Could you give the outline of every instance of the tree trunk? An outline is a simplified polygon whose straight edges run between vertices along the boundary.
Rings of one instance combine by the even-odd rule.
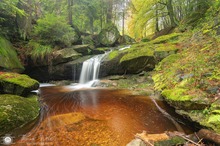
[[[106,21],[107,23],[111,23],[112,22],[112,18],[113,4],[113,0],[108,0],[108,6],[107,13],[107,17]]]
[[[171,23],[171,27],[176,27],[177,25],[175,21],[174,8],[173,10],[172,0],[167,0],[167,7],[168,13]]]
[[[156,27],[155,25],[156,32],[159,32],[159,20],[158,9],[158,5],[156,3]]]
[[[70,24],[73,28],[72,12],[73,0],[68,0],[68,16],[69,26]]]

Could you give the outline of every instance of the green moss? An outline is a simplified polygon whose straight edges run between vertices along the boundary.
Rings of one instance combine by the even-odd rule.
[[[127,51],[129,52],[123,56],[120,61],[121,62],[134,59],[135,58],[141,57],[144,56],[149,56],[153,57],[154,55],[153,56],[154,52],[153,49],[147,46],[142,47],[140,46],[135,46],[137,45],[133,46],[129,49]]]
[[[108,56],[108,59],[111,60],[112,60],[118,56],[119,56],[119,51],[115,50],[116,51],[112,51]]]
[[[24,98],[20,96],[13,95],[7,94],[2,94],[4,95],[0,95],[0,130],[1,128],[0,135],[1,135],[8,132],[29,122],[38,116],[39,112],[39,106],[37,98],[37,96],[31,95],[27,97],[29,98]]]
[[[20,72],[24,70],[24,68],[18,58],[17,55],[16,51],[13,49],[11,43],[3,37],[1,35],[0,38],[0,67],[1,67],[12,70],[18,70]]]
[[[183,138],[176,136],[174,137],[171,138],[171,139],[163,141],[159,141],[154,144],[156,146],[168,146],[181,145],[185,144],[186,140],[183,139]]]
[[[177,88],[173,89],[168,90],[168,89],[162,91],[162,95],[166,97],[168,99],[166,100],[179,101],[188,101],[192,99],[193,97],[189,95],[187,95],[187,91],[188,91],[187,89]]]
[[[39,82],[35,80],[30,78],[30,77],[26,75],[16,74],[18,73],[13,73],[1,72],[0,77],[0,82],[6,82],[18,85],[23,87],[26,88],[34,86],[37,84],[39,84]]]
[[[151,41],[151,43],[156,44],[164,43],[169,42],[176,41],[177,40],[180,35],[181,37],[181,33],[171,33],[173,34],[165,35],[161,36],[157,38],[156,39]]]
[[[176,47],[176,45],[170,44],[159,44],[158,46],[157,44],[155,51],[173,51],[178,50]]]
[[[0,92],[2,93],[13,94],[25,96],[31,92],[33,90],[37,90],[39,88],[39,84],[38,81],[35,80],[30,78],[29,76],[25,75],[21,75],[16,73],[0,72]]]
[[[202,110],[191,110],[189,111],[177,110],[178,113],[185,116],[198,123],[202,126],[207,128],[210,129],[214,130],[215,132],[220,133],[220,114],[210,114],[210,109],[206,109]]]

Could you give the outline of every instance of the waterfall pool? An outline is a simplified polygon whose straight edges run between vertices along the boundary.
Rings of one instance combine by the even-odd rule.
[[[137,96],[133,95],[127,90],[97,89],[99,88],[80,89],[76,89],[68,87],[61,87],[56,86],[52,87],[40,87],[40,95],[41,109],[39,118],[32,123],[28,124],[22,128],[17,130],[16,135],[21,137],[13,144],[18,146],[39,145],[70,146],[124,146],[131,141],[136,133],[140,133],[144,130],[151,134],[160,133],[167,131],[176,131],[176,128],[172,121],[163,115],[152,100],[148,97],[144,96]],[[160,101],[157,101],[161,108],[168,109],[164,103]]]

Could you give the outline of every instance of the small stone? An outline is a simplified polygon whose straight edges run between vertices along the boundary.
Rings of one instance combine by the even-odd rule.
[[[133,140],[129,143],[125,146],[147,146],[142,140],[138,139],[135,139]]]

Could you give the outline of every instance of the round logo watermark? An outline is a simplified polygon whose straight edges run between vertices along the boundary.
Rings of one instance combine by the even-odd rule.
[[[13,138],[10,136],[4,136],[3,139],[3,144],[5,145],[9,145],[13,143]]]

